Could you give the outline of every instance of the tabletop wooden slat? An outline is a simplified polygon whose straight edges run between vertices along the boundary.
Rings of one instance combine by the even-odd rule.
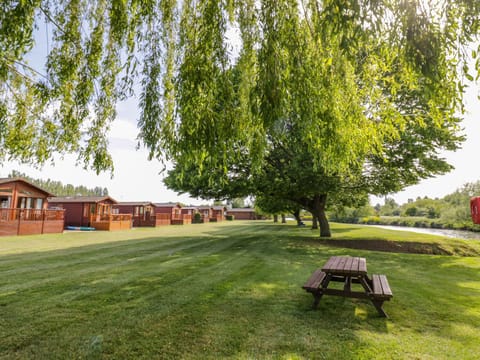
[[[346,260],[344,268],[346,272],[352,272],[352,267],[353,257],[348,257]]]
[[[352,263],[351,271],[352,270],[353,271],[358,271],[359,267],[359,259],[358,257],[354,257]]]
[[[367,275],[366,259],[364,258],[344,256],[332,256],[325,264],[322,268],[322,271],[333,274],[344,275]]]
[[[359,258],[359,267],[358,271],[361,273],[362,273],[366,274],[367,272],[366,259],[364,258]]]
[[[336,257],[334,256],[333,256],[329,258],[325,264],[322,269],[331,268],[335,261]]]

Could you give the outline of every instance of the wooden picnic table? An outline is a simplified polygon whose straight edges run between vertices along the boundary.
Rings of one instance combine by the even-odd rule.
[[[322,267],[314,271],[303,287],[306,291],[311,293],[314,297],[314,302],[313,307],[317,308],[320,300],[323,295],[330,295],[371,300],[380,315],[386,317],[388,317],[382,307],[384,301],[390,300],[393,295],[385,275],[372,275],[372,278],[368,277],[366,259],[361,257],[339,256],[332,256]],[[342,289],[328,287],[332,282],[342,282],[344,285]],[[352,283],[361,285],[363,291],[352,290]]]

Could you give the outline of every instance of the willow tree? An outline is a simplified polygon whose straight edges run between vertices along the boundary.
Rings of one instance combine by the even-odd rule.
[[[476,60],[476,74],[480,68],[477,51],[468,52],[467,48],[479,35],[480,3],[476,0],[187,0],[61,0],[9,0],[0,4],[0,157],[42,164],[56,151],[78,153],[81,160],[98,171],[114,167],[108,152],[107,132],[115,118],[115,105],[118,100],[135,94],[139,100],[139,141],[149,149],[149,156],[180,165],[180,169],[194,169],[211,185],[227,183],[232,165],[249,159],[252,176],[261,171],[273,142],[286,137],[285,124],[293,124],[312,160],[312,166],[329,176],[360,168],[388,182],[385,169],[410,155],[400,144],[418,151],[417,131],[430,141],[426,147],[429,153],[458,146],[459,116],[463,110],[462,96],[466,80],[473,78],[467,65],[470,56]],[[49,34],[43,44],[48,54],[44,68],[34,68],[26,62],[37,38],[35,27]],[[436,172],[414,173],[408,181],[396,172],[390,185],[398,188]],[[430,130],[445,141],[436,143],[428,135]],[[376,191],[387,188],[379,183]]]

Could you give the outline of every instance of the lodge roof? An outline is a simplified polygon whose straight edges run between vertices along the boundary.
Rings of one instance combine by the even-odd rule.
[[[167,203],[153,203],[154,206],[159,207],[183,207],[178,203],[169,202]]]
[[[237,212],[255,212],[255,209],[251,208],[231,208],[233,209],[229,209],[226,211]]]
[[[111,200],[113,203],[117,204],[117,201],[109,196],[69,196],[65,197],[53,197],[48,199],[50,203],[97,203],[102,202],[107,200]]]
[[[195,210],[199,208],[196,206],[184,206],[186,207],[182,207],[182,209],[189,210]]]
[[[139,202],[119,202],[115,205],[118,205],[123,206],[121,205],[128,206],[146,206],[153,205],[153,203],[148,201],[141,201]]]
[[[0,184],[5,184],[15,182],[22,182],[36,189],[41,192],[42,192],[48,197],[54,196],[54,195],[36,185],[35,185],[32,183],[23,178],[16,177],[14,178],[0,178]]]
[[[226,206],[212,206],[212,209],[217,210],[222,210],[226,209]]]

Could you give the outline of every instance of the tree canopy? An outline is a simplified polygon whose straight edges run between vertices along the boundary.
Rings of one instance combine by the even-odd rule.
[[[294,118],[314,156],[315,164],[332,171],[348,167],[369,152],[381,153],[384,141],[398,139],[408,122],[413,118],[419,128],[430,127],[425,118],[438,128],[452,124],[454,114],[463,108],[461,96],[467,78],[472,77],[467,66],[468,56],[477,59],[478,51],[468,54],[465,47],[478,37],[480,5],[476,0],[316,0],[221,0],[111,0],[62,0],[8,0],[0,6],[0,156],[32,163],[44,163],[55,152],[77,152],[85,164],[100,172],[113,166],[108,150],[107,132],[115,116],[115,103],[137,91],[141,113],[139,120],[139,141],[146,145],[151,157],[192,162],[218,167],[228,174],[228,159],[247,150],[256,166],[261,166],[266,133],[274,129],[279,132],[278,121],[286,117]],[[44,46],[48,54],[43,68],[28,63],[28,57],[34,46]],[[47,34],[43,44],[35,43],[44,29]]]

